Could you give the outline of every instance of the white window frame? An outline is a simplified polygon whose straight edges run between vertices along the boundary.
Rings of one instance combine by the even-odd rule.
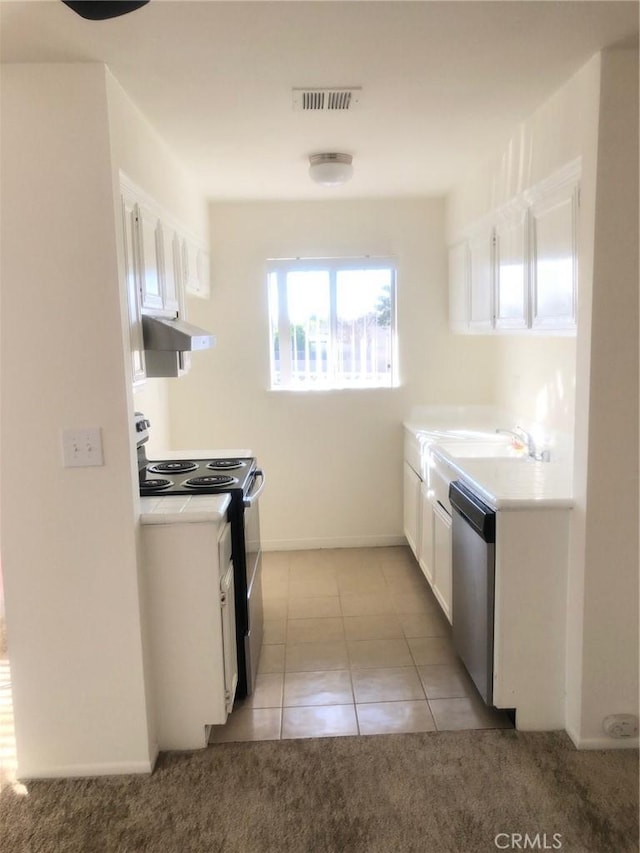
[[[278,291],[278,315],[277,326],[280,343],[280,382],[276,384],[276,374],[272,331],[274,319],[271,315],[271,303],[269,313],[270,389],[275,391],[340,390],[385,389],[399,387],[396,317],[397,281],[397,261],[391,257],[370,257],[279,259],[269,259],[267,266],[267,283],[272,275],[276,276]],[[353,382],[342,379],[342,374],[336,363],[337,351],[335,344],[337,337],[337,273],[347,270],[391,270],[390,315],[390,352],[391,366],[387,381]],[[298,272],[324,271],[329,274],[330,324],[329,359],[331,374],[328,382],[319,382],[316,386],[299,384],[292,379],[291,352],[291,330],[287,307],[287,274],[293,271]]]

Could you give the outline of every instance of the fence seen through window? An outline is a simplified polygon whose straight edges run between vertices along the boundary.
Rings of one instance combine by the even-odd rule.
[[[305,390],[337,388],[391,387],[397,384],[395,377],[395,317],[396,279],[395,264],[389,259],[358,259],[286,260],[270,262],[268,271],[271,365],[271,387],[275,389]]]

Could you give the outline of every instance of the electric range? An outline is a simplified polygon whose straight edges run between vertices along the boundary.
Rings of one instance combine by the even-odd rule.
[[[190,458],[152,460],[147,457],[145,446],[149,439],[150,422],[137,411],[135,421],[140,496],[157,496],[206,495],[228,493],[231,499],[227,516],[231,525],[232,555],[234,570],[236,629],[238,666],[238,682],[236,698],[240,699],[253,693],[263,635],[263,617],[259,512],[259,498],[265,486],[264,473],[254,457]]]

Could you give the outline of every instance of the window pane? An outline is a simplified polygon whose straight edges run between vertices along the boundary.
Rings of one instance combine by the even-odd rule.
[[[360,270],[339,270],[336,277],[336,352],[338,373],[343,385],[391,385],[392,339],[392,270],[388,269]]]
[[[392,386],[394,374],[393,365],[395,329],[395,271],[392,264],[387,266],[365,259],[331,259],[271,262],[268,277],[269,296],[271,381],[272,387],[300,390]]]
[[[330,280],[328,271],[290,271],[287,276],[287,294],[288,314],[290,325],[291,371],[291,382],[309,387],[327,382],[330,370],[329,342],[330,338]]]
[[[279,314],[278,278],[276,273],[270,272],[268,275],[268,295],[269,305],[270,339],[271,381],[272,387],[281,385],[282,381],[280,353]]]

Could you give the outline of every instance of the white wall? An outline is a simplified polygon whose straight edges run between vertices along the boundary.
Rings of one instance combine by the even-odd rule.
[[[575,158],[582,157],[581,199],[578,239],[578,333],[575,339],[499,337],[499,368],[496,374],[496,394],[500,407],[559,431],[572,430],[574,441],[574,507],[572,515],[567,611],[567,730],[580,746],[616,746],[602,731],[602,718],[611,713],[638,713],[638,358],[638,130],[637,51],[611,51],[595,57],[517,130],[487,169],[466,179],[447,200],[447,239],[453,240],[460,229]]]
[[[569,646],[569,666],[574,675],[568,689],[568,729],[576,741],[586,746],[610,745],[601,727],[605,715],[620,713],[638,714],[638,280],[638,52],[629,50],[603,51],[601,64],[592,288],[588,296],[590,311],[589,337],[579,337],[576,411],[575,496],[578,507],[573,533],[570,584],[569,629],[580,641]]]
[[[119,204],[118,179],[121,170],[186,228],[204,239],[207,232],[207,212],[205,200],[198,190],[194,177],[175,155],[155,129],[136,106],[111,73],[107,72],[107,90],[115,201]],[[167,448],[171,446],[169,430],[168,397],[169,379],[149,379],[135,389],[133,403],[135,410],[140,410],[151,420],[152,426],[148,452],[153,453],[153,448]],[[119,227],[119,208],[115,215]]]
[[[2,72],[2,292],[1,542],[14,699],[19,777],[149,771],[153,758],[149,745],[138,592],[126,368],[124,357],[104,68],[98,65],[4,65]],[[105,464],[99,468],[63,468],[61,450],[62,428],[101,426]]]
[[[218,334],[214,351],[194,354],[191,374],[170,386],[171,438],[175,447],[251,447],[266,470],[267,487],[261,507],[262,534],[266,547],[322,547],[403,542],[401,513],[402,421],[416,405],[434,403],[493,403],[493,341],[451,336],[447,326],[447,296],[443,206],[442,200],[388,200],[378,201],[224,203],[210,205],[212,300],[190,304],[191,320]],[[269,391],[269,354],[265,260],[271,257],[361,256],[365,254],[394,255],[398,262],[398,316],[401,387],[394,389],[302,393]]]
[[[593,168],[597,138],[598,62],[592,61],[573,77],[531,116],[519,126],[485,169],[468,175],[447,199],[447,240],[453,242],[462,229],[575,159],[582,158],[583,174],[583,204],[579,237],[581,289],[579,299],[583,299],[593,240],[589,230],[591,221],[584,208],[589,205],[589,170]],[[537,423],[546,432],[573,433],[575,407],[576,337],[525,337],[521,335],[504,335],[497,338],[498,366],[496,377],[496,397],[500,408],[525,421]]]
[[[150,771],[156,752],[145,655],[144,604],[138,571],[139,538],[136,522],[139,504],[132,424],[133,407],[152,414],[156,438],[168,445],[167,384],[154,380],[133,398],[127,356],[128,338],[118,178],[121,169],[190,229],[203,234],[207,210],[193,180],[105,68],[98,64],[2,66],[2,342],[2,498],[1,543],[14,699],[19,777],[58,776]],[[61,466],[61,429],[87,426],[102,427],[105,463],[102,467],[70,469]]]
[[[193,176],[177,158],[111,74],[107,70],[106,81],[114,220],[116,225],[117,255],[124,340],[128,343],[128,309],[125,278],[120,190],[120,173],[122,172],[182,225],[199,236],[206,235],[206,205],[198,190]],[[148,450],[152,455],[154,447],[165,448],[170,446],[168,405],[169,379],[150,379],[135,388],[132,397],[129,380],[127,376],[127,424],[133,424],[133,410],[142,411],[152,424]],[[151,669],[148,665],[148,636],[145,603],[147,598],[140,570],[142,563],[142,549],[139,527],[137,523],[139,503],[135,448],[132,439],[130,466],[132,477],[134,513],[131,523],[135,525],[141,624],[142,628],[145,687],[147,696],[152,696]],[[153,755],[157,751],[154,708],[148,703],[149,750]]]
[[[572,337],[525,337],[505,336],[498,339],[498,367],[496,373],[496,394],[500,408],[511,413],[523,422],[539,424],[551,435],[558,433],[568,436],[573,435],[575,415],[576,338]],[[567,451],[563,441],[553,449],[554,460]]]

